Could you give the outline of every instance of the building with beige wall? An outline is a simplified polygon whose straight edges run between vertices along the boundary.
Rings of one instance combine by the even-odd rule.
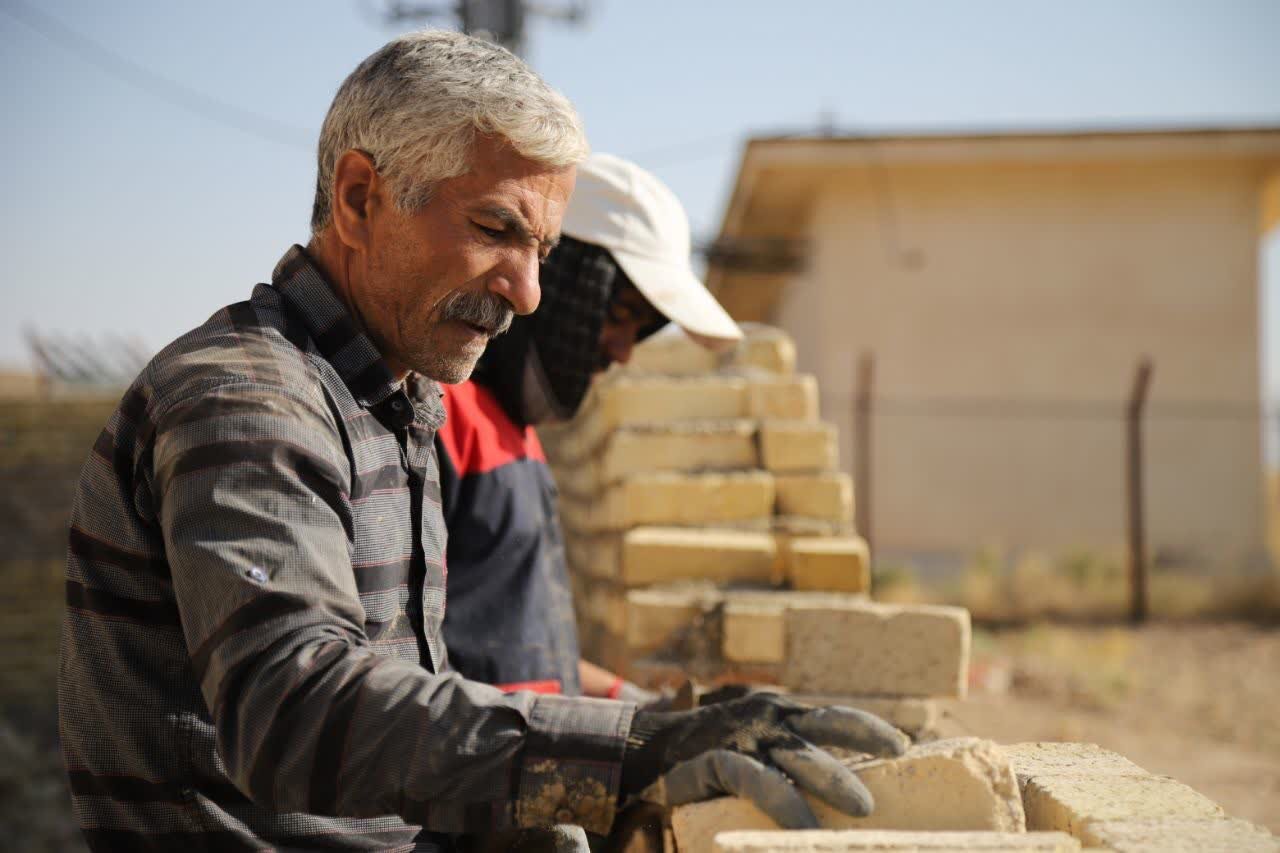
[[[783,244],[805,261],[790,273],[712,266],[708,282],[736,318],[777,323],[796,337],[800,368],[818,375],[824,416],[841,425],[843,466],[852,467],[854,362],[865,352],[875,355],[871,531],[878,552],[970,553],[987,545],[1066,551],[1119,548],[1125,541],[1125,404],[1139,359],[1149,357],[1155,366],[1144,433],[1147,537],[1157,558],[1218,562],[1257,553],[1265,538],[1259,350],[1259,235],[1277,218],[1280,165],[1280,127],[1264,129],[758,139],[747,144],[724,223],[720,245],[747,247]]]

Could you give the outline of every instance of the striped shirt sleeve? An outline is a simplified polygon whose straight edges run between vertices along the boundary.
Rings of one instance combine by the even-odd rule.
[[[374,655],[370,647],[351,566],[352,522],[350,470],[336,424],[319,389],[240,381],[170,406],[156,418],[153,469],[163,537],[190,662],[217,732],[218,750],[235,785],[257,803],[275,811],[363,817],[394,813],[434,830],[451,832],[569,822],[604,833],[613,820],[623,746],[634,708],[623,703],[503,693],[451,673],[435,674],[408,661]]]

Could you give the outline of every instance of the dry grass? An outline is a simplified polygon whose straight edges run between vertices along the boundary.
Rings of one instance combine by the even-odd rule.
[[[908,566],[877,567],[873,595],[880,601],[946,603],[967,607],[977,622],[1022,623],[1043,619],[1105,621],[1124,620],[1129,612],[1129,582],[1122,561],[1113,557],[1080,552],[1053,559],[1041,554],[1027,554],[1010,563],[996,549],[983,549],[957,578],[929,583],[921,581]],[[1148,612],[1153,619],[1228,619],[1280,624],[1280,572],[1252,573],[1224,571],[1204,572],[1182,569],[1152,569],[1148,576]]]

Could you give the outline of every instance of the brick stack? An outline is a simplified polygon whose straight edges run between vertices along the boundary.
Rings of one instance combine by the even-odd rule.
[[[871,790],[877,807],[868,818],[851,818],[810,797],[823,831],[781,831],[748,800],[728,797],[675,808],[672,815],[675,850],[733,853],[797,853],[855,851],[1057,851],[1092,850],[1116,853],[1169,853],[1173,851],[1280,851],[1280,841],[1264,828],[1225,815],[1222,807],[1190,788],[1167,777],[1150,774],[1119,754],[1083,743],[1027,743],[1005,746],[970,737],[917,745],[899,759],[875,760],[852,757],[845,762]]]
[[[896,719],[929,717],[926,697],[961,695],[964,687],[969,643],[968,613],[955,608],[882,606],[871,602],[868,545],[854,533],[852,478],[838,469],[836,427],[819,419],[817,380],[795,372],[795,344],[778,329],[754,326],[737,349],[718,356],[679,334],[663,334],[641,345],[626,369],[614,368],[596,383],[573,423],[541,431],[561,494],[561,508],[585,654],[643,684],[671,683],[688,674],[710,682],[740,680],[776,683],[803,694],[874,697],[863,704]]]

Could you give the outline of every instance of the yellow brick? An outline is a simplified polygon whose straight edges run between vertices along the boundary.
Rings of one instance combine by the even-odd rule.
[[[1166,777],[1117,775],[1043,775],[1032,777],[1022,789],[1029,829],[1064,831],[1080,838],[1086,824],[1092,821],[1147,820],[1171,818],[1192,819],[1218,818],[1224,814],[1221,807],[1187,786]]]
[[[751,469],[758,467],[754,423],[745,420],[669,424],[650,428],[636,426],[623,428],[613,433],[605,447],[598,474],[601,485],[616,482],[634,474],[656,471],[683,471]]]
[[[621,572],[621,538],[616,535],[575,535],[568,534],[565,539],[567,560],[573,573],[596,578],[614,580],[619,579]]]
[[[780,474],[775,477],[776,506],[778,515],[806,517],[841,523],[852,523],[854,508],[853,484],[850,475],[843,472],[828,471],[814,474]]]
[[[1280,849],[1280,840],[1265,829],[1243,820],[1225,819],[1192,820],[1176,818],[1154,820],[1100,821],[1086,823],[1080,839],[1089,849],[1100,848],[1117,853],[1277,853]]]
[[[621,425],[704,419],[731,419],[751,416],[748,409],[748,383],[740,377],[711,375],[691,378],[647,378],[623,376],[614,381],[601,384],[595,394],[596,399],[594,416],[601,420],[606,429],[611,430]]]
[[[891,605],[874,603],[850,594],[840,602],[796,604],[788,608],[788,657],[784,671],[784,684],[796,692],[912,696],[963,696],[966,688],[970,642],[970,614],[962,608],[931,605]]]
[[[808,537],[791,539],[786,545],[786,573],[790,586],[797,590],[825,590],[855,593],[867,593],[870,589],[870,558],[867,543],[861,537],[833,537],[829,538]]]
[[[921,831],[965,831],[1024,832],[1025,824],[1017,783],[997,744],[975,738],[961,738],[916,745],[899,759],[863,761],[849,758],[846,762],[873,795],[876,809],[866,818],[856,818],[839,812],[824,803],[808,797],[821,826],[830,829],[907,829]],[[679,850],[709,850],[713,836],[722,831],[777,829],[776,825],[746,798],[723,798],[674,808],[672,822]]]
[[[813,376],[805,374],[793,376],[752,376],[747,383],[748,416],[761,419],[817,420],[819,408],[817,380]]]
[[[627,365],[613,368],[631,374],[654,374],[675,376],[696,375],[714,371],[722,359],[717,353],[698,344],[672,323],[668,328],[653,336],[636,346]]]
[[[639,527],[627,532],[623,538],[622,565],[622,579],[629,586],[633,586],[687,579],[705,579],[719,582],[742,581],[769,582],[775,555],[775,546],[772,536],[766,533],[711,529],[698,529],[663,527]]]
[[[794,372],[796,361],[796,350],[793,340],[783,330],[773,327],[756,324],[742,324],[745,336],[734,351],[729,354],[729,361],[733,366],[755,368],[778,374],[790,374]]]
[[[1124,756],[1091,743],[1069,742],[1026,742],[1008,745],[1004,747],[1020,783],[1023,787],[1031,778],[1048,775],[1128,776],[1147,776],[1148,772]]]
[[[768,524],[774,501],[773,476],[763,471],[717,473],[695,473],[661,472],[635,475],[607,489],[602,496],[590,500],[566,493],[561,501],[560,512],[566,527],[581,531],[623,530],[642,525],[696,525],[756,523],[762,526]]]
[[[837,437],[834,425],[823,422],[784,420],[761,421],[760,432],[761,461],[764,468],[779,473],[793,473],[834,470],[837,466]]]
[[[627,590],[626,595],[626,639],[629,650],[637,652],[652,652],[678,642],[681,634],[689,629],[701,615],[713,607],[716,597],[712,589],[687,588],[652,588]]]
[[[786,625],[783,607],[732,601],[723,606],[723,635],[722,654],[728,661],[752,663],[781,663],[786,657],[785,637]]]

